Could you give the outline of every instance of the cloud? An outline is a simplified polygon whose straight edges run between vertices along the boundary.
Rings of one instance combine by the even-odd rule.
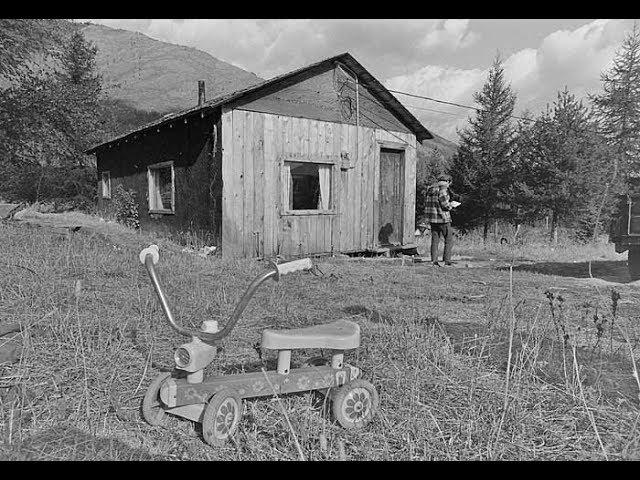
[[[517,95],[516,115],[526,108],[536,114],[555,100],[557,92],[566,86],[580,99],[601,89],[600,78],[601,72],[611,67],[614,56],[630,26],[630,22],[623,20],[597,20],[573,30],[560,30],[547,35],[536,48],[526,48],[512,54],[504,60],[505,78]],[[451,102],[474,106],[473,93],[479,90],[487,77],[490,65],[485,69],[459,69],[446,66],[427,66],[408,74],[391,77],[384,83],[388,88],[440,99]],[[429,128],[451,140],[457,139],[456,129],[465,126],[471,111],[399,95],[399,99]],[[456,113],[457,116],[436,113],[412,107],[408,105]]]
[[[454,49],[458,47],[463,48],[471,46],[480,36],[468,30],[469,24],[469,19],[448,19],[442,23],[442,28],[435,29],[426,34],[420,43],[424,48],[428,49],[440,47],[446,47]]]
[[[344,19],[318,20],[288,19],[284,20],[204,19],[161,20],[105,19],[95,19],[90,21],[113,27],[137,31],[162,41],[195,47],[223,60],[267,78],[284,73],[330,56],[349,51],[377,76],[383,78],[413,71],[427,64],[435,53],[450,52],[470,47],[479,36],[469,31],[469,20],[375,19]]]
[[[391,88],[468,105],[473,105],[473,93],[480,89],[487,76],[489,65],[478,68],[475,63],[455,64],[461,57],[472,59],[489,47],[473,28],[474,23],[464,19],[433,20],[415,19],[334,19],[330,20],[278,19],[250,19],[112,20],[92,20],[112,27],[138,31],[158,40],[194,47],[265,78],[269,78],[337,54],[349,51],[374,75]],[[580,98],[600,89],[600,72],[610,66],[616,49],[632,24],[632,20],[596,20],[576,28],[557,30],[531,45],[512,53],[504,59],[505,76],[518,96],[517,111],[528,109],[537,113],[556,98],[556,92],[566,87]],[[456,128],[464,126],[471,111],[398,95],[404,104],[456,113],[452,115],[410,108],[427,127],[450,139],[457,139]],[[509,42],[515,34],[511,31],[504,37],[493,41]]]

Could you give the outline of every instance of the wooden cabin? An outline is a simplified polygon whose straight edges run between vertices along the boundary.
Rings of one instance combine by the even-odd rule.
[[[139,210],[139,220],[143,229],[176,231],[187,230],[206,231],[222,249],[223,257],[294,257],[314,254],[343,253],[413,248],[414,237],[416,164],[416,144],[433,136],[392,94],[347,52],[232,94],[205,101],[201,90],[198,106],[160,119],[88,150],[96,155],[99,180],[99,209],[107,210],[112,207],[114,188],[119,184],[135,192]]]

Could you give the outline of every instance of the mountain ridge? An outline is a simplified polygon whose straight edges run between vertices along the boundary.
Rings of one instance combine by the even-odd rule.
[[[242,69],[195,48],[157,40],[141,33],[90,23],[77,23],[85,38],[97,46],[96,64],[103,78],[105,92],[109,97],[126,104],[139,111],[155,113],[159,116],[193,107],[197,104],[197,80],[205,80],[206,97],[210,99],[261,83],[264,79],[255,74]],[[458,150],[455,143],[436,134],[431,127],[427,126],[434,136],[433,140],[426,140],[420,148],[425,156],[429,150],[437,149],[448,159]]]
[[[263,81],[260,77],[195,48],[173,44],[153,39],[141,33],[89,23],[80,24],[80,28],[86,39],[98,47],[96,58],[96,64],[103,77],[105,93],[112,98],[126,102],[134,108],[146,111],[153,111],[163,114],[188,108],[197,105],[197,80],[205,80],[206,97],[211,98],[254,85]]]

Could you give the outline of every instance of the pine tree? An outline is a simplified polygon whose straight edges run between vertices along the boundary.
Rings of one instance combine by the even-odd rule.
[[[629,172],[640,172],[640,29],[635,22],[633,29],[626,37],[621,47],[616,53],[613,64],[610,70],[602,73],[601,78],[603,89],[602,94],[591,96],[601,120],[601,126],[607,136],[607,140],[616,153],[611,160],[613,174],[611,178],[612,185],[621,189],[625,188],[624,182]],[[615,185],[619,175],[620,183]]]
[[[551,217],[550,238],[557,243],[558,226],[563,225],[578,227],[593,221],[592,214],[596,203],[594,199],[602,192],[603,180],[606,170],[603,160],[605,153],[602,147],[602,140],[596,132],[592,112],[566,88],[563,92],[558,92],[556,101],[532,123],[518,126],[518,138],[515,148],[517,163],[513,194],[517,201],[533,214],[548,213]]]
[[[459,150],[452,163],[453,189],[465,199],[454,216],[457,225],[464,230],[479,225],[483,225],[483,237],[486,242],[491,220],[506,216],[506,194],[513,169],[510,157],[514,136],[514,129],[510,119],[515,106],[516,96],[505,82],[502,61],[498,54],[489,72],[488,78],[480,92],[474,93],[474,99],[479,105],[476,115],[469,120],[469,127],[459,132],[461,140]]]
[[[99,91],[101,78],[97,72],[96,61],[97,47],[90,42],[86,40],[81,31],[75,31],[68,42],[68,44],[62,56],[62,63],[63,67],[61,74],[70,84],[84,86]]]

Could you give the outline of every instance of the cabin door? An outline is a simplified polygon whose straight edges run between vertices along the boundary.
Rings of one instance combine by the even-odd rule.
[[[380,245],[400,245],[403,237],[402,227],[403,223],[404,183],[404,151],[381,148],[380,155],[380,166],[379,211],[377,240]]]

